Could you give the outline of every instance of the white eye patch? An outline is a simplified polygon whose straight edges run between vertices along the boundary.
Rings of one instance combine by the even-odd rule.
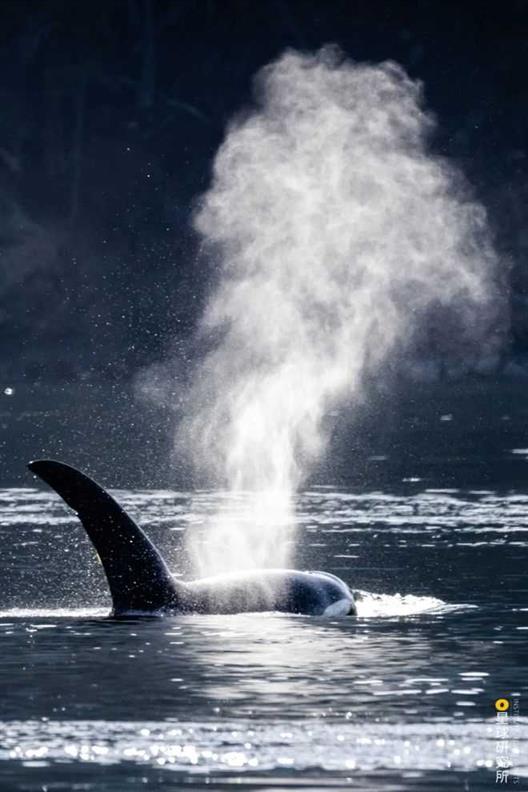
[[[336,616],[344,616],[349,614],[352,603],[348,598],[342,598],[333,603],[326,608],[323,613],[323,616],[327,617]]]

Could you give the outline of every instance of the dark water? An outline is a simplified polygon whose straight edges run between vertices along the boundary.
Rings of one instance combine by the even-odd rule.
[[[315,486],[299,498],[298,566],[333,571],[362,592],[358,617],[329,620],[268,614],[214,617],[190,616],[114,623],[105,619],[109,603],[102,571],[78,523],[54,495],[39,489],[0,489],[0,789],[18,791],[219,788],[263,789],[322,788],[406,790],[528,788],[528,576],[528,490],[520,482],[528,451],[522,443],[523,422],[518,416],[489,450],[491,427],[481,426],[487,480],[496,468],[497,480],[475,483],[474,459],[437,442],[432,465],[417,453],[410,468],[375,487]],[[182,536],[199,528],[214,510],[220,493],[161,490],[124,490],[117,495],[163,548],[173,568],[187,573]],[[492,703],[501,696],[511,700],[510,714],[498,721]],[[447,488],[436,472],[448,469],[460,485]],[[510,471],[513,459],[518,467],[509,487],[501,463]],[[509,770],[506,784],[497,784],[496,769]],[[438,432],[452,431],[452,420],[439,421]]]

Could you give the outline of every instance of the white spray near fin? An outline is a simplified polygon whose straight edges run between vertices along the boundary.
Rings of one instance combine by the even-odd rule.
[[[213,263],[214,282],[198,334],[210,347],[196,368],[186,414],[177,431],[176,446],[179,457],[184,449],[197,468],[234,495],[201,536],[190,532],[191,552],[199,574],[269,566],[288,566],[294,535],[293,495],[327,446],[323,417],[345,399],[349,405],[360,395],[364,374],[381,372],[386,356],[409,340],[428,311],[447,306],[461,350],[475,341],[493,347],[494,277],[499,263],[488,234],[485,212],[451,164],[428,153],[427,139],[434,122],[423,108],[422,89],[396,63],[369,64],[346,61],[336,49],[326,48],[312,55],[289,51],[257,74],[256,105],[231,123],[215,159],[211,188],[203,195],[193,222]]]

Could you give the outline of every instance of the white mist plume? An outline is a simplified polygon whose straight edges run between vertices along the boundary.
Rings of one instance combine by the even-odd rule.
[[[420,317],[437,304],[449,305],[461,328],[483,337],[487,329],[497,260],[487,232],[484,210],[471,196],[459,174],[443,160],[427,153],[426,138],[434,123],[422,107],[421,88],[396,63],[360,64],[343,60],[336,50],[326,48],[313,56],[289,51],[258,74],[257,107],[232,123],[215,159],[212,186],[203,198],[193,221],[211,255],[216,258],[218,277],[201,323],[201,333],[213,340],[213,347],[199,364],[189,401],[190,411],[178,430],[178,444],[191,449],[194,461],[234,492],[245,490],[253,493],[237,515],[221,515],[211,527],[205,545],[191,547],[201,573],[244,567],[287,565],[293,520],[291,499],[313,462],[325,451],[324,415],[338,400],[358,394],[364,372],[375,370],[397,344],[410,337]]]

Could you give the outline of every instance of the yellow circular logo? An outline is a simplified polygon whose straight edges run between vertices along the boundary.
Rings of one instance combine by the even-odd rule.
[[[495,700],[494,704],[496,711],[501,712],[506,712],[510,707],[510,703],[508,699],[504,698],[497,698],[499,699]]]

